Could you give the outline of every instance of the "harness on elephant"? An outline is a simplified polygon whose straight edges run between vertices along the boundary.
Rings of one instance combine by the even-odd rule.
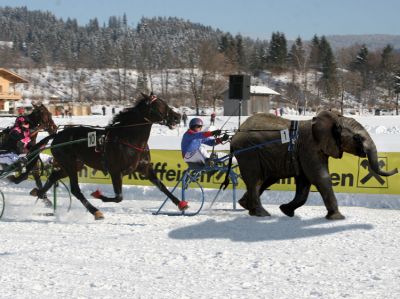
[[[299,134],[299,121],[292,120],[290,126],[288,130],[285,131],[288,132],[288,140],[285,140],[282,134],[285,130],[281,131],[281,139],[275,139],[271,140],[244,148],[239,149],[234,151],[231,151],[229,155],[230,156],[228,164],[228,169],[230,169],[232,165],[232,160],[233,156],[244,152],[261,148],[266,145],[281,142],[279,143],[284,143],[289,142],[288,149],[289,154],[290,152],[290,162],[295,171],[296,175],[300,174],[299,173],[299,166],[296,158],[297,152],[297,142]],[[221,183],[220,190],[223,188],[225,190],[229,184],[229,176],[226,176],[224,181],[225,182]],[[258,130],[248,130],[251,131],[278,131],[276,130],[265,130],[262,129]]]
[[[299,122],[297,121],[291,121],[289,132],[289,143],[288,150],[290,154],[291,159],[291,163],[297,176],[299,173],[299,166],[296,158],[297,152],[297,141],[299,133],[298,128],[299,130]]]

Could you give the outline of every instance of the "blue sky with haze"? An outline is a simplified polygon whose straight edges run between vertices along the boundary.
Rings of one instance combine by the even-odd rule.
[[[199,0],[195,1],[185,0],[61,0],[0,0],[0,6],[26,6],[31,10],[48,10],[64,20],[68,17],[77,19],[79,24],[83,25],[96,16],[102,25],[111,16],[122,16],[125,12],[130,26],[135,26],[143,16],[148,17],[159,16],[180,18],[229,32],[234,35],[238,33],[254,38],[270,39],[272,32],[280,31],[284,33],[288,39],[293,39],[299,36],[303,39],[310,39],[314,34],[320,35],[347,34],[391,34],[400,35],[400,0],[246,0]]]

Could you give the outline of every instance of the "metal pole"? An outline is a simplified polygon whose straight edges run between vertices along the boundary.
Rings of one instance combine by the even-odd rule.
[[[56,182],[53,186],[53,208],[54,214],[56,213],[57,205],[57,190],[58,182]]]
[[[238,129],[239,131],[241,121],[242,107],[242,99],[240,99],[239,102],[239,112],[238,125]]]

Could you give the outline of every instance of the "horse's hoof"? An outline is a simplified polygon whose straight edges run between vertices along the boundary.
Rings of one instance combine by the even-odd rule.
[[[293,217],[294,215],[294,210],[290,209],[288,205],[284,204],[283,205],[279,205],[281,206],[279,207],[282,212],[286,215],[290,217]]]
[[[104,219],[104,216],[102,212],[98,211],[96,211],[94,215],[95,216],[95,220],[100,220]]]
[[[178,207],[180,211],[183,211],[189,208],[188,203],[188,202],[182,200],[182,201],[179,202]]]
[[[31,190],[29,194],[32,196],[37,197],[38,197],[38,190],[39,189],[35,188]]]
[[[271,216],[269,212],[265,210],[262,206],[258,206],[260,207],[257,207],[253,209],[249,210],[249,215],[253,216],[262,217]]]
[[[342,220],[346,218],[338,211],[334,211],[336,212],[328,212],[328,213],[325,218],[329,220]]]
[[[52,202],[51,202],[47,197],[42,199],[43,201],[43,202],[47,208],[52,208],[53,206]]]
[[[91,193],[92,198],[93,197],[99,199],[101,199],[102,194],[101,191],[97,190]]]
[[[16,176],[14,175],[9,175],[11,176],[7,176],[7,179],[11,182],[15,183]]]

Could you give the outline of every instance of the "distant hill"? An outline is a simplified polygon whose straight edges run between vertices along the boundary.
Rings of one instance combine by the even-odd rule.
[[[366,44],[367,48],[371,50],[381,49],[385,47],[387,44],[391,44],[395,49],[400,51],[400,35],[373,34],[371,35],[331,35],[326,37],[332,48],[335,50],[342,48],[349,47],[355,44]]]

